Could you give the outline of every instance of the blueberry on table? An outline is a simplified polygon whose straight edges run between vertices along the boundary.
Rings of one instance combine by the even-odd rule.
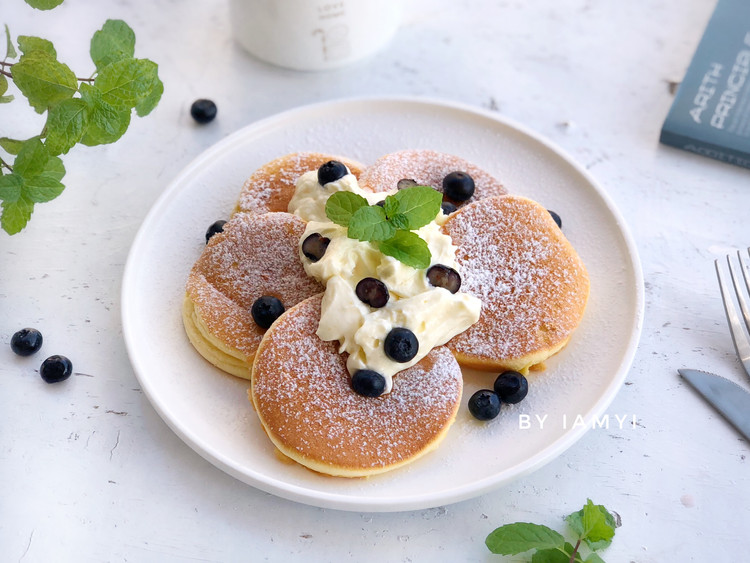
[[[217,106],[212,100],[206,99],[197,99],[191,106],[191,115],[196,122],[203,124],[210,122],[216,117],[217,111]]]
[[[461,283],[461,277],[455,269],[441,264],[437,264],[430,267],[427,271],[426,275],[430,284],[435,287],[442,287],[454,294],[460,289]]]
[[[318,233],[313,233],[304,239],[301,248],[303,253],[307,258],[313,262],[316,262],[324,256],[330,242],[329,238],[323,236]]]
[[[374,308],[381,308],[386,305],[389,300],[389,292],[385,284],[376,278],[368,277],[360,280],[356,286],[355,291],[358,298],[363,302]]]
[[[384,392],[386,385],[385,377],[379,373],[373,370],[362,369],[355,372],[352,377],[351,384],[354,391],[361,395],[369,397],[378,397]]]
[[[399,363],[404,363],[413,359],[417,354],[419,347],[419,343],[415,334],[409,329],[399,327],[392,329],[386,337],[384,344],[384,351],[387,357]]]
[[[12,336],[10,345],[13,352],[21,356],[28,356],[34,354],[41,348],[43,341],[42,334],[37,330],[33,328],[25,328],[18,331]]]
[[[59,355],[54,355],[47,358],[42,364],[40,370],[40,375],[46,383],[55,383],[63,381],[69,378],[72,373],[72,363],[67,357]]]
[[[285,310],[284,306],[280,300],[273,296],[260,296],[253,304],[251,308],[251,313],[253,318],[257,325],[264,329],[269,328],[277,318],[281,316]]]
[[[559,228],[562,228],[562,223],[560,215],[554,211],[550,210],[548,210],[548,211]]]
[[[524,399],[528,392],[528,382],[525,376],[518,372],[514,371],[506,371],[498,376],[494,384],[494,390],[498,395],[502,401],[510,404],[514,404],[518,403]]]
[[[464,202],[471,198],[475,190],[475,184],[473,178],[467,173],[459,171],[455,171],[450,173],[443,178],[443,193],[451,200],[457,202]]]
[[[498,416],[501,408],[501,401],[498,395],[493,390],[484,389],[476,392],[469,398],[468,407],[471,414],[478,420],[491,420]]]
[[[332,160],[322,164],[318,170],[317,176],[319,184],[323,186],[328,183],[336,181],[345,176],[348,172],[348,170],[344,164],[338,161]]]
[[[209,226],[205,234],[206,243],[216,234],[223,231],[225,225],[227,221],[223,220],[217,220]]]

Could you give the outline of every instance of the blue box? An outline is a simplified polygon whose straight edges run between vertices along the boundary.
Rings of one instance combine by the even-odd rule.
[[[660,142],[701,155],[744,167],[750,168],[750,0],[719,0],[685,76],[677,91],[676,96],[661,131]]]

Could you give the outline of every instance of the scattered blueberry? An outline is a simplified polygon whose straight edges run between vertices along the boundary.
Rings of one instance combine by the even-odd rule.
[[[501,401],[498,395],[494,392],[488,389],[484,389],[476,392],[469,398],[468,405],[469,410],[473,416],[479,420],[491,420],[498,416],[501,408]]]
[[[441,264],[437,264],[430,267],[427,271],[426,275],[429,281],[432,286],[444,288],[454,294],[458,291],[461,285],[461,278],[456,270],[447,266]]]
[[[395,328],[390,331],[385,340],[384,345],[384,353],[391,359],[397,362],[404,363],[413,359],[417,354],[419,347],[419,343],[414,333],[408,329],[404,328]]]
[[[404,178],[404,179],[399,180],[397,184],[397,189],[400,190],[417,185],[419,184],[413,179],[408,179]]]
[[[216,117],[217,111],[217,106],[212,100],[206,99],[199,99],[192,103],[190,112],[195,121],[202,124],[208,123]]]
[[[363,369],[356,371],[352,377],[351,384],[354,391],[361,395],[369,397],[378,397],[384,392],[386,385],[385,377],[379,373],[372,370]]]
[[[345,176],[348,172],[348,170],[344,164],[338,161],[332,160],[325,163],[318,169],[318,173],[317,175],[319,184],[323,186],[328,183],[336,181]]]
[[[385,200],[382,200],[376,203],[376,205],[380,207],[384,207],[385,203]]]
[[[442,214],[449,215],[457,210],[457,206],[450,202],[444,201],[441,205]]]
[[[216,234],[223,231],[225,225],[227,221],[223,220],[217,220],[209,226],[205,234],[206,243]]]
[[[510,404],[514,404],[518,403],[524,399],[528,392],[528,382],[525,376],[518,372],[514,371],[506,371],[498,376],[494,384],[494,390],[498,395],[502,401]]]
[[[34,354],[41,348],[43,341],[42,334],[37,330],[33,328],[25,328],[18,331],[12,336],[10,345],[13,352],[21,356],[28,356]]]
[[[271,296],[261,296],[252,304],[251,313],[257,325],[264,329],[269,328],[273,323],[285,310],[284,306],[278,298]]]
[[[307,258],[313,262],[316,262],[321,259],[324,255],[330,242],[329,238],[323,236],[318,233],[314,233],[305,238],[302,244],[302,252]]]
[[[63,381],[70,377],[72,373],[72,363],[67,357],[59,355],[54,355],[47,358],[42,364],[40,370],[40,374],[43,380],[48,383],[55,383]]]
[[[363,302],[374,308],[380,308],[386,305],[389,299],[389,292],[385,284],[376,278],[368,277],[359,281],[355,289],[356,296]]]
[[[558,213],[555,212],[555,211],[549,210],[548,211],[559,228],[562,228],[562,222],[561,218]]]
[[[456,171],[448,174],[443,180],[443,193],[451,200],[457,202],[464,202],[471,198],[474,193],[475,187],[473,178],[465,172]]]

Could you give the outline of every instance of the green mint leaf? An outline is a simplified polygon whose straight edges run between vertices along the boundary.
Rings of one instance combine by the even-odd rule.
[[[64,185],[60,181],[65,174],[65,170],[62,161],[58,157],[52,156],[47,162],[42,172],[30,178],[24,178],[23,191],[23,197],[34,203],[40,203],[49,201],[59,196],[64,189]]]
[[[67,153],[71,148],[81,140],[88,121],[88,104],[80,98],[72,98],[63,101],[51,107],[48,113],[46,124],[47,137],[45,143],[49,153],[55,155]]]
[[[376,206],[365,206],[356,210],[351,217],[348,227],[348,237],[363,241],[384,241],[393,237],[396,232],[395,228],[387,219],[383,208]]]
[[[333,222],[342,226],[348,227],[351,219],[354,213],[361,208],[369,206],[367,200],[363,197],[357,194],[351,192],[341,191],[331,195],[326,202],[325,209],[326,216]]]
[[[0,200],[10,203],[17,201],[21,195],[23,183],[23,179],[18,175],[14,173],[0,176]]]
[[[12,41],[8,26],[5,23],[6,45],[6,58],[14,59],[17,57],[17,53],[14,47],[13,41]]]
[[[11,139],[7,137],[0,137],[0,146],[8,153],[12,155],[17,155],[20,150],[22,145],[24,141],[19,140]]]
[[[583,509],[575,513],[569,515],[566,520],[578,537],[584,540],[590,548],[595,550],[602,549],[610,545],[611,541],[615,534],[616,520],[603,505],[595,505],[589,498]]]
[[[409,230],[409,222],[408,217],[402,213],[398,213],[393,216],[389,217],[389,221],[396,229],[403,230]]]
[[[398,212],[406,216],[409,223],[408,229],[413,230],[421,228],[431,222],[441,212],[442,194],[436,190],[428,186],[413,186],[399,191],[392,196],[398,201]]]
[[[130,123],[131,115],[131,110],[116,110],[109,104],[103,101],[100,91],[95,87],[88,84],[80,84],[81,99],[88,104],[88,123],[81,140],[84,145],[92,146],[111,143],[119,139],[126,131]]]
[[[429,266],[431,258],[431,253],[426,242],[415,233],[410,231],[398,230],[394,236],[379,243],[379,250],[384,254],[392,257],[407,265],[417,269],[423,269]]]
[[[17,40],[19,49],[24,55],[28,54],[34,51],[42,51],[47,53],[53,58],[57,58],[57,54],[52,42],[38,37],[28,36],[18,36]]]
[[[157,75],[157,65],[146,59],[134,59],[130,58],[117,61],[103,68],[97,75],[93,85],[101,91],[102,99],[116,109],[120,110],[141,107],[142,111],[138,115],[145,115],[143,110],[148,108],[155,90],[158,91],[160,82]]]
[[[35,137],[23,142],[15,159],[13,168],[14,172],[23,178],[28,179],[44,172],[50,157],[49,153],[44,145],[38,137]]]
[[[0,74],[0,96],[1,96],[6,92],[8,87],[8,83],[7,79],[5,75]]]
[[[386,197],[384,204],[384,209],[388,218],[392,218],[399,213],[399,202],[392,194]]]
[[[599,555],[595,553],[591,553],[584,561],[584,563],[606,563]]]
[[[65,65],[59,62],[47,52],[40,50],[36,50],[22,56],[19,62],[13,66],[12,73],[15,84],[37,112],[42,113],[50,106],[65,99],[71,98],[77,90],[78,82],[73,72]]]
[[[150,86],[147,94],[139,99],[135,106],[136,112],[139,117],[143,117],[149,114],[158,104],[164,91],[164,86],[157,73],[158,67],[154,62],[152,81],[152,85]]]
[[[100,70],[112,63],[120,60],[133,58],[134,54],[135,40],[135,33],[123,20],[107,20],[101,29],[95,32],[91,40],[90,47],[90,56],[97,69]]]
[[[7,95],[3,96],[0,96],[0,103],[8,103],[12,101],[13,101],[14,97],[13,95]]]
[[[555,548],[539,550],[534,553],[531,560],[531,563],[570,563],[570,558],[575,549],[573,545],[567,542],[566,541],[562,548]],[[580,554],[576,553],[574,560],[573,558],[574,563],[583,563]]]
[[[532,549],[543,550],[562,548],[566,542],[562,535],[546,526],[530,523],[519,522],[499,527],[489,534],[484,542],[492,553],[506,555],[516,555]]]
[[[27,4],[33,8],[41,10],[49,10],[54,8],[61,4],[65,0],[25,0]]]
[[[29,220],[33,210],[34,204],[22,197],[17,200],[12,202],[3,201],[1,209],[0,222],[0,226],[10,235],[16,234],[24,228]]]

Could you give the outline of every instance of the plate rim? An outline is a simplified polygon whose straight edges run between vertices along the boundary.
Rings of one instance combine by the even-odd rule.
[[[152,407],[172,431],[195,452],[213,465],[242,482],[258,489],[285,499],[323,508],[354,511],[389,512],[424,509],[458,502],[479,496],[539,469],[566,451],[590,429],[593,417],[600,416],[614,400],[632,365],[641,336],[645,310],[645,293],[643,273],[637,246],[621,213],[610,196],[592,175],[563,149],[542,135],[524,125],[496,112],[464,103],[424,96],[353,96],[307,104],[284,110],[245,125],[205,149],[189,162],[168,184],[151,206],[138,228],[127,255],[121,283],[121,324],[129,361],[140,386]],[[585,425],[572,428],[551,444],[517,465],[519,469],[506,479],[497,479],[492,476],[441,492],[439,503],[430,494],[424,493],[405,498],[389,496],[372,497],[316,491],[298,485],[271,479],[251,471],[241,471],[228,458],[193,436],[169,415],[169,410],[157,396],[142,373],[130,329],[129,288],[135,275],[137,252],[143,243],[149,226],[159,215],[159,211],[177,195],[184,180],[207,160],[220,154],[250,132],[261,136],[263,130],[287,120],[337,108],[386,103],[416,105],[428,108],[457,110],[501,124],[537,142],[556,155],[583,177],[615,219],[629,259],[629,266],[635,279],[635,305],[629,328],[629,341],[617,370],[600,398],[584,415]]]

